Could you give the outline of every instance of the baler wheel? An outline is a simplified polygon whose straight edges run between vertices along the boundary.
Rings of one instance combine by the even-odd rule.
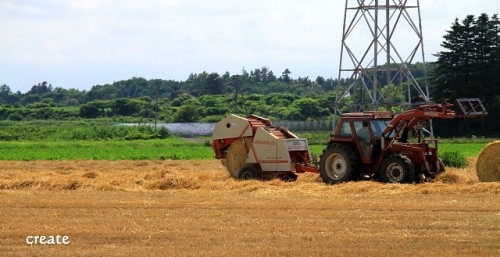
[[[238,175],[238,179],[243,180],[247,180],[259,178],[260,176],[259,172],[254,167],[250,166],[245,166],[240,170]]]
[[[289,173],[288,173],[280,178],[282,181],[289,182],[293,182],[297,180],[298,176],[295,174],[291,172]]]

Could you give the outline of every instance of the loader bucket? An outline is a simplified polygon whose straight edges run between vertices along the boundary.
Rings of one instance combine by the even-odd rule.
[[[462,99],[457,99],[455,100],[456,104],[455,106],[456,116],[462,118],[471,118],[483,116],[487,115],[488,113],[484,106],[479,98],[460,98]]]

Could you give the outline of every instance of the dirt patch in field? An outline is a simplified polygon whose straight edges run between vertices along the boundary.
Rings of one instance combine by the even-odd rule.
[[[448,168],[446,172],[438,177],[435,182],[418,184],[385,184],[373,181],[353,182],[330,186],[324,184],[317,174],[300,174],[297,182],[284,182],[279,180],[263,181],[240,181],[232,178],[219,160],[203,160],[189,161],[177,160],[155,161],[38,161],[28,162],[6,161],[0,162],[2,169],[0,173],[0,190],[93,190],[102,191],[115,190],[136,191],[159,190],[196,190],[250,192],[256,191],[260,193],[314,194],[325,191],[331,191],[335,193],[355,193],[366,194],[375,193],[394,194],[417,193],[421,194],[440,193],[500,193],[500,183],[495,182],[485,183],[478,181],[475,171],[475,159],[470,159],[470,166],[464,169]]]

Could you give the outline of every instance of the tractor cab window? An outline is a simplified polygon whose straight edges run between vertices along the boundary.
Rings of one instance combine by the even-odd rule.
[[[343,122],[341,130],[340,135],[345,138],[350,137],[352,136],[352,132],[351,127],[349,122],[345,121],[346,122]]]
[[[380,138],[382,134],[383,131],[387,128],[388,124],[389,121],[381,120],[373,120],[369,123],[371,123],[371,128],[375,138]]]
[[[365,121],[354,121],[353,123],[355,127],[358,140],[363,151],[363,155],[366,156],[369,154],[370,147],[371,141],[370,128],[370,123],[371,122],[363,120]]]
[[[354,121],[353,124],[355,128],[358,139],[359,138],[366,141],[370,141],[369,122],[370,121]]]

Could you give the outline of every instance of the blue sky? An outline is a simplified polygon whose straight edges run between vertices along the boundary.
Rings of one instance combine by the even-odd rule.
[[[278,75],[287,68],[292,72],[291,77],[307,77],[314,79],[318,76],[337,78],[338,74],[340,47],[345,0],[204,0],[0,0],[0,84],[6,84],[14,91],[26,92],[35,84],[46,81],[57,87],[89,90],[93,85],[111,83],[133,77],[185,80],[191,73],[212,72],[238,74],[244,68],[249,71],[266,65]],[[463,19],[468,14],[478,15],[484,13],[491,15],[499,12],[500,4],[497,0],[467,1],[436,0],[432,1],[422,0],[420,4],[424,38],[426,61],[434,61],[433,55],[441,50],[442,37],[450,27],[455,18]],[[365,40],[359,34],[359,42]]]

